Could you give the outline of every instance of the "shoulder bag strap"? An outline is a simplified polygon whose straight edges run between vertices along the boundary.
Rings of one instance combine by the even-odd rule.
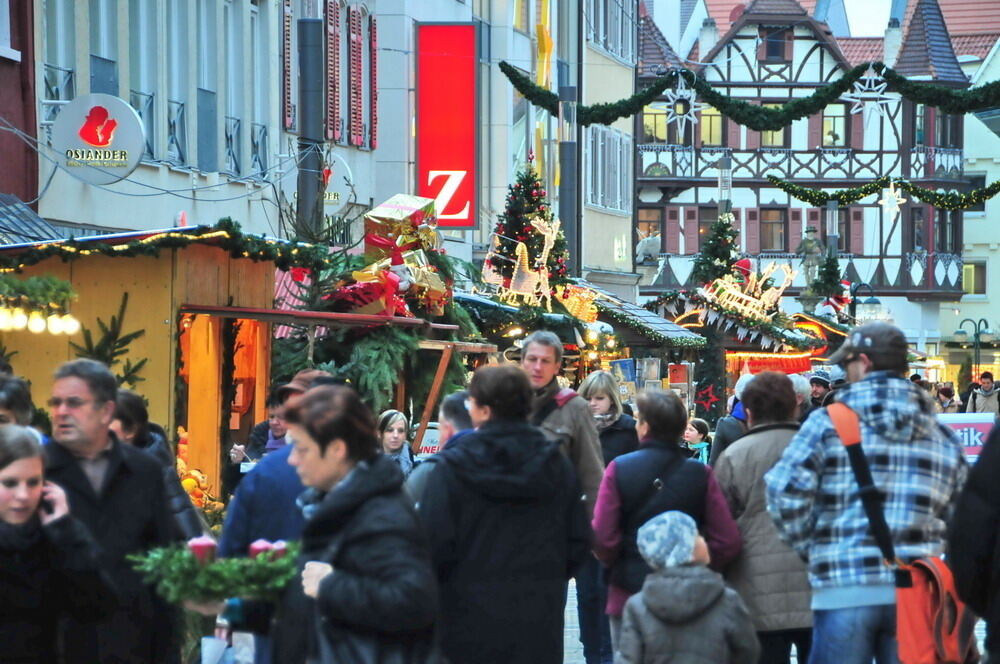
[[[847,453],[853,473],[858,484],[861,501],[875,540],[885,560],[891,564],[897,563],[891,533],[885,519],[882,495],[874,484],[869,465],[861,446],[860,423],[857,413],[843,403],[835,402],[827,407],[827,411]]]

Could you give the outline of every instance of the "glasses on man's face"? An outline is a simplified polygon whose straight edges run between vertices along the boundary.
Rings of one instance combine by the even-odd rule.
[[[87,400],[77,397],[71,397],[64,399],[53,397],[48,400],[47,405],[52,409],[56,409],[65,404],[69,409],[74,410],[95,402],[92,400]]]

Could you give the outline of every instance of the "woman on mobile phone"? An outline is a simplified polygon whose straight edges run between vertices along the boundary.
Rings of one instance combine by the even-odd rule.
[[[111,583],[98,567],[98,549],[84,525],[70,515],[65,491],[55,484],[44,480],[43,452],[35,434],[22,426],[0,426],[0,645],[0,663],[39,664],[63,660],[57,649],[56,626],[61,616],[66,612],[79,620],[98,620],[113,612],[117,599]]]

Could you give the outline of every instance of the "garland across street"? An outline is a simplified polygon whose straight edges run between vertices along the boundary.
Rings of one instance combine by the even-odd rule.
[[[828,201],[835,200],[840,205],[849,205],[871,195],[876,194],[887,188],[892,184],[897,188],[906,192],[923,203],[932,205],[937,208],[951,210],[964,210],[984,202],[1000,193],[1000,181],[994,181],[987,186],[962,193],[956,192],[944,193],[920,187],[904,179],[884,176],[854,188],[837,190],[830,192],[805,187],[768,174],[767,179],[777,187],[794,198],[817,207],[823,207]]]

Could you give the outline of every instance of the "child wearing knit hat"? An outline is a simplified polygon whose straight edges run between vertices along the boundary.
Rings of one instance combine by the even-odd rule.
[[[615,664],[664,664],[668,663],[705,664],[724,662],[735,664],[756,664],[759,653],[759,646],[752,621],[739,595],[726,586],[721,576],[707,568],[709,553],[704,539],[699,535],[695,521],[684,512],[670,511],[655,516],[639,528],[637,539],[639,552],[653,571],[646,577],[642,590],[628,600],[624,610],[621,636],[615,656]]]

